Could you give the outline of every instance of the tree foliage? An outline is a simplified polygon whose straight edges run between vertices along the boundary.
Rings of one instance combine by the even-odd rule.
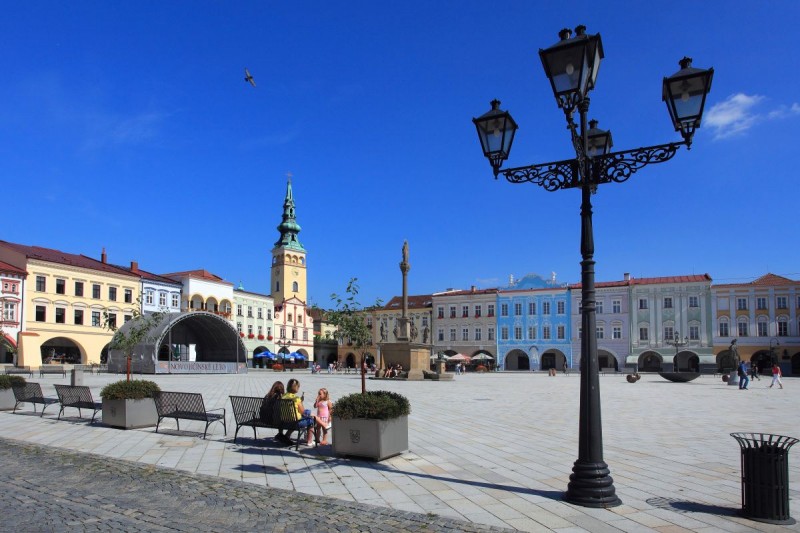
[[[114,333],[108,348],[121,351],[129,363],[132,358],[135,347],[139,344],[149,339],[150,331],[161,322],[164,315],[163,311],[145,314],[141,311],[142,307],[141,296],[137,300],[137,308],[133,310],[132,318],[123,325],[124,327],[116,325],[116,315],[113,321],[110,314],[106,311],[103,312],[104,322],[104,327],[108,330]],[[128,371],[127,380],[130,381],[130,371]]]

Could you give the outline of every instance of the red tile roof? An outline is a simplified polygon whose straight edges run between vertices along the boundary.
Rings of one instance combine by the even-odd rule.
[[[408,295],[408,308],[418,309],[432,306],[432,295]],[[384,307],[384,309],[402,309],[402,296],[394,296]]]
[[[631,285],[661,284],[670,283],[681,283],[706,282],[711,282],[712,278],[708,274],[696,275],[684,275],[660,277],[644,278],[632,278],[630,281]]]
[[[751,286],[766,287],[800,285],[800,281],[792,280],[788,278],[770,273],[768,273],[750,282],[741,283],[725,284],[714,285],[715,288],[753,287]]]
[[[178,281],[185,277],[188,277],[196,279],[200,279],[232,285],[232,283],[226,281],[222,278],[204,269],[197,269],[199,270],[194,270],[179,272],[164,274],[162,276]]]
[[[29,259],[31,259],[89,269],[122,275],[133,276],[130,272],[113,265],[99,261],[84,255],[78,255],[47,248],[11,243],[4,241],[0,241],[0,246],[3,246],[25,255]]]
[[[0,273],[6,273],[27,276],[27,272],[26,271],[8,263],[0,261]]]
[[[621,281],[598,282],[595,283],[595,288],[621,287],[630,285],[630,281],[626,280],[619,280]],[[570,284],[569,287],[571,289],[577,289],[582,287],[582,283],[577,283],[575,284]]]

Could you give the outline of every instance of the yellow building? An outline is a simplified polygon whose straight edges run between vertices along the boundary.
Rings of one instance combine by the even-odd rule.
[[[101,363],[101,357],[112,337],[112,332],[103,327],[105,311],[109,314],[110,321],[120,325],[133,316],[140,296],[140,278],[126,270],[107,263],[105,250],[100,261],[81,255],[71,254],[52,249],[0,241],[0,260],[28,272],[28,278],[22,298],[21,313],[22,323],[18,341],[18,365],[36,367],[45,362],[69,362],[82,364]]]

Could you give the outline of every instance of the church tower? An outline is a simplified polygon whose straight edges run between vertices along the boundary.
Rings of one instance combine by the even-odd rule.
[[[271,286],[271,294],[277,307],[292,298],[296,298],[305,304],[307,300],[307,289],[306,250],[297,238],[301,228],[296,220],[291,180],[291,175],[289,175],[283,209],[282,222],[277,226],[280,236],[272,251]]]

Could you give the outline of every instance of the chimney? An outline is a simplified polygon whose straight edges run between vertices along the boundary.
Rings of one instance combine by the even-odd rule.
[[[138,263],[137,261],[131,261],[130,268],[130,269],[132,272],[137,273],[139,272]]]
[[[101,257],[101,262],[105,264],[106,262],[107,264],[107,256],[106,252],[105,247],[102,248]]]
[[[476,291],[476,287],[477,286],[473,285],[471,287],[471,293],[475,293]]]
[[[630,281],[630,273],[625,272],[623,276],[624,281]]]

